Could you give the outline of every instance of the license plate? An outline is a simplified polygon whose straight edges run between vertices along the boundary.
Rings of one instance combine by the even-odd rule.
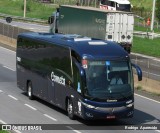
[[[111,116],[107,116],[107,119],[115,119],[115,116],[113,115],[109,115]]]

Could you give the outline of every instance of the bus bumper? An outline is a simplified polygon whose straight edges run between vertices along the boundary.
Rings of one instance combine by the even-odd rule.
[[[134,106],[130,107],[126,107],[126,106],[121,107],[105,108],[93,108],[95,109],[91,108],[88,108],[84,106],[83,109],[83,118],[86,119],[90,120],[99,119],[118,119],[125,118],[129,118],[133,117],[134,111]]]

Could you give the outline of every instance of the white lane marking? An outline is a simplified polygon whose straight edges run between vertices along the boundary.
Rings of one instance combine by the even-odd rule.
[[[160,133],[160,130],[154,130],[156,131]]]
[[[9,97],[15,100],[19,100],[18,99],[11,95],[8,95]]]
[[[17,133],[21,133],[21,132],[17,130],[12,130]]]
[[[77,133],[82,133],[80,131],[76,130],[69,126],[65,126],[68,128]]]
[[[146,97],[135,93],[135,95],[146,99],[157,103],[160,103],[160,102]]]
[[[12,71],[16,71],[15,70],[6,66],[2,66]]]
[[[4,91],[0,90],[0,94],[1,93]]]
[[[56,121],[58,120],[46,114],[43,114],[43,115],[52,120]]]
[[[4,124],[8,124],[6,123],[2,120],[0,120],[0,123]]]
[[[17,130],[14,131],[17,133],[23,133]]]
[[[37,109],[28,104],[23,104],[26,106],[32,109],[33,110],[37,110]]]
[[[16,52],[8,49],[0,46],[0,48],[4,49],[5,50],[15,53],[16,53]]]

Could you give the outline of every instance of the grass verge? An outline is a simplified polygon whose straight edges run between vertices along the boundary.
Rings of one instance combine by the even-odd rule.
[[[0,128],[0,133],[10,133],[7,131],[2,131]]]
[[[149,25],[149,27],[145,26],[147,27],[139,26],[134,26],[134,30],[137,31],[150,32],[151,32],[150,27]],[[156,28],[152,29],[154,30],[154,32],[159,34],[160,33],[160,29]]]
[[[142,90],[142,86],[137,85],[139,86],[135,87],[135,89],[140,90]]]
[[[51,15],[53,11],[54,12],[56,7],[54,6],[49,6],[45,4],[37,2],[35,2],[32,0],[27,0],[27,4],[26,8],[27,12],[26,13],[26,17],[35,18],[43,19],[47,20],[50,15]],[[23,0],[0,0],[0,13],[9,14],[9,15],[22,16],[23,18],[24,5]]]
[[[143,54],[156,57],[160,57],[160,38],[156,38],[152,40],[152,39],[145,38],[135,37],[133,39],[133,43],[132,52],[137,53]]]

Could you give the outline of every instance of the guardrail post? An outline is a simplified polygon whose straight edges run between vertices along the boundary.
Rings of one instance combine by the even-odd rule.
[[[3,25],[3,36],[4,34],[4,23]]]
[[[13,42],[13,38],[14,30],[14,26],[12,27],[13,31],[12,29],[11,40],[12,44]]]
[[[137,56],[136,54],[136,59],[135,63],[137,66],[137,59],[138,61]]]
[[[147,78],[149,78],[150,67],[149,60],[149,58],[147,63],[149,64],[147,64],[148,68],[148,71]]]

